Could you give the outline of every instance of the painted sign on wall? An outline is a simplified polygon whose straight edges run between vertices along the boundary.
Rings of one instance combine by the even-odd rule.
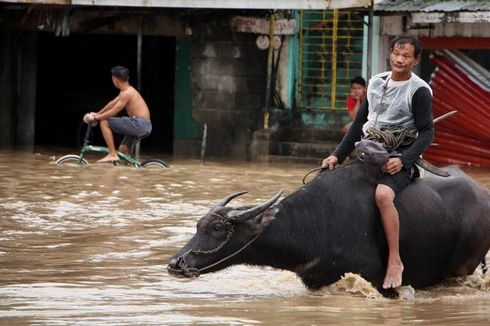
[[[231,21],[231,26],[234,31],[239,32],[262,34],[268,34],[270,26],[269,25],[269,20],[262,18],[239,16],[234,16]],[[297,29],[297,21],[294,19],[279,19],[275,21],[274,34],[279,35],[292,35],[296,33]]]

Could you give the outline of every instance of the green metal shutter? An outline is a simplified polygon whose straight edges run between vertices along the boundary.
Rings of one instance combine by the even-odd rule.
[[[174,95],[175,99],[174,104],[174,139],[197,139],[199,135],[197,123],[192,116],[192,73],[191,68],[192,64],[191,51],[191,41],[187,38],[177,38],[176,51],[175,80],[175,88]]]
[[[315,11],[301,11],[300,28],[300,45],[298,91],[298,105],[303,110],[327,110],[346,109],[346,97],[350,90],[350,79],[362,73],[363,37],[363,16],[349,11],[331,10]]]

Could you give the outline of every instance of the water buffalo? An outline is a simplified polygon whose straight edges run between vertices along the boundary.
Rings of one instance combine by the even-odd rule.
[[[196,233],[184,247],[172,257],[168,267],[169,274],[194,277],[200,274],[217,271],[236,264],[267,266],[295,272],[309,289],[317,289],[337,281],[347,272],[357,273],[381,290],[386,268],[387,246],[383,229],[374,198],[375,184],[371,173],[362,163],[357,162],[329,171],[325,171],[309,183],[276,204],[281,192],[260,206],[226,207],[227,202],[244,193],[236,193],[225,198],[198,221]],[[397,196],[395,202],[400,215],[400,252],[404,263],[403,284],[419,288],[435,284],[448,277],[470,275],[484,259],[490,247],[490,194],[457,167],[448,167],[451,176],[447,178],[431,175],[417,179]]]

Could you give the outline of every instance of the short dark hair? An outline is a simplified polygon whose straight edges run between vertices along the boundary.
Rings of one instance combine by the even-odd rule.
[[[365,79],[361,76],[356,76],[351,79],[350,83],[351,87],[353,83],[358,84],[364,86],[362,87],[366,87],[366,83]]]
[[[129,80],[129,69],[123,66],[116,66],[111,69],[111,75],[121,80],[125,81]]]
[[[415,58],[419,57],[422,53],[422,46],[419,39],[415,36],[410,34],[405,34],[397,36],[391,40],[390,45],[390,52],[392,52],[396,44],[404,45],[405,44],[410,44],[415,47],[414,48],[414,56]]]

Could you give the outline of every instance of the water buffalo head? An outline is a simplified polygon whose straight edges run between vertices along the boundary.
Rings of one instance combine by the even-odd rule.
[[[226,206],[230,201],[247,192],[240,192],[232,194],[224,198],[198,220],[196,233],[182,249],[172,257],[167,269],[170,274],[178,276],[191,277],[196,277],[201,274],[222,269],[231,265],[233,257],[242,251],[256,239],[265,229],[273,219],[277,209],[272,206],[279,198],[283,191],[281,190],[265,203],[255,206],[244,206],[235,208]]]

